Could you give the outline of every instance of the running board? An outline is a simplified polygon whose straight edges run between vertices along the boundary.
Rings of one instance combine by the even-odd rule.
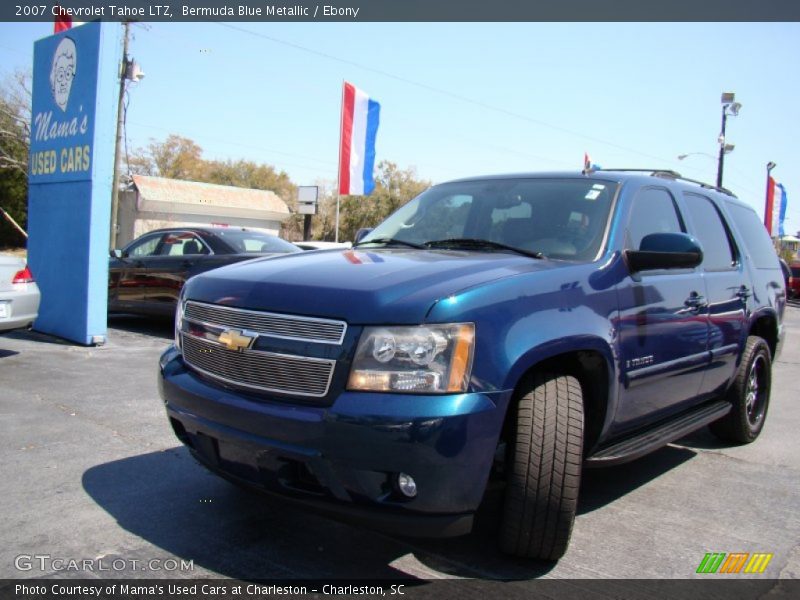
[[[682,414],[664,423],[606,447],[602,447],[583,462],[586,467],[599,467],[612,466],[633,460],[661,447],[725,416],[731,410],[731,404],[723,400],[719,400]]]

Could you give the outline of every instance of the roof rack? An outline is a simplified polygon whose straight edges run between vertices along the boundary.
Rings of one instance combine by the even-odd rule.
[[[602,169],[593,169],[590,171],[611,171],[648,173],[652,176],[684,181],[692,183],[706,189],[710,189],[718,191],[735,198],[735,194],[726,188],[709,184],[698,180],[686,177],[675,171],[666,169],[621,168],[604,168]]]

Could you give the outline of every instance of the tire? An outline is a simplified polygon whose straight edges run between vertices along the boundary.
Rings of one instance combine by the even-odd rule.
[[[766,419],[771,387],[771,353],[765,339],[751,335],[747,340],[743,356],[733,384],[727,394],[727,399],[731,402],[732,408],[726,416],[710,425],[710,430],[719,438],[725,441],[740,444],[752,443],[762,431]]]
[[[568,546],[576,511],[581,472],[583,440],[583,402],[580,384],[574,377],[554,374],[540,374],[533,377],[522,389],[516,408],[516,425],[515,438],[509,448],[509,473],[506,489],[500,538],[500,546],[504,552],[520,557],[556,560],[563,556]]]

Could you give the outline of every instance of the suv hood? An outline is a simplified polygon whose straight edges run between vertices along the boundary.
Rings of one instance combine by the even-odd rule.
[[[258,259],[228,266],[193,277],[186,285],[186,299],[251,309],[346,320],[350,324],[404,324],[421,323],[435,302],[463,290],[495,280],[533,271],[553,269],[558,263],[499,252],[478,252],[384,248],[376,250],[337,250],[296,254],[268,259]]]

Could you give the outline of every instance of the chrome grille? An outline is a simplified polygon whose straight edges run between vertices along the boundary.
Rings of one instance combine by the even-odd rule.
[[[182,333],[182,349],[185,362],[191,367],[202,373],[231,384],[264,391],[321,398],[327,394],[336,361],[251,350],[240,352],[229,350],[220,344]]]
[[[184,315],[185,319],[218,328],[238,328],[268,336],[278,338],[341,345],[346,331],[346,323],[342,321],[280,314],[226,307],[190,301],[186,303]]]

